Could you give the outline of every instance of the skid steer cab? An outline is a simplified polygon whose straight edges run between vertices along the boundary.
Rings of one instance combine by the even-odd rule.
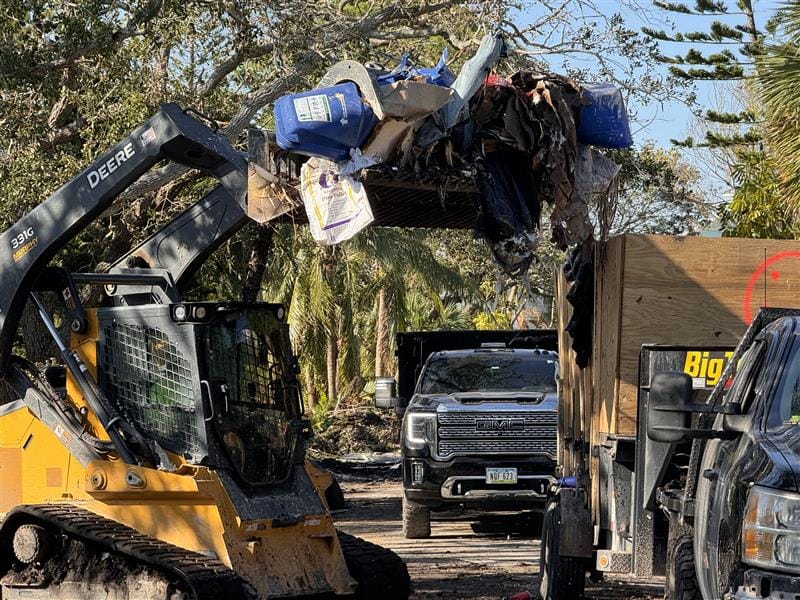
[[[284,308],[277,304],[229,302],[182,302],[180,288],[203,259],[247,222],[247,160],[221,136],[174,105],[168,106],[0,236],[0,370],[9,389],[0,407],[0,599],[198,599],[295,597],[317,595],[406,600],[411,592],[407,569],[394,553],[336,530],[329,511],[331,476],[305,459],[305,444],[312,432],[303,407]],[[122,259],[107,273],[72,273],[48,263],[55,253],[112,203],[114,198],[148,168],[162,160],[173,160],[217,178],[218,186]],[[25,302],[37,311],[59,350],[61,365],[42,369],[11,352]],[[83,307],[78,286],[102,286],[107,296],[99,307]],[[34,231],[29,241],[11,251],[20,231]]]

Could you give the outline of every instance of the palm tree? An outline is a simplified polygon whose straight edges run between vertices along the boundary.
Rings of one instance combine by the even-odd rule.
[[[796,214],[800,209],[800,117],[800,2],[794,1],[785,5],[774,19],[782,24],[777,33],[781,41],[777,44],[767,45],[764,52],[757,60],[756,81],[766,116],[766,136],[767,150],[778,173],[785,207]]]
[[[423,295],[440,308],[442,291],[468,289],[459,272],[442,264],[425,244],[421,234],[413,231],[375,227],[367,229],[348,241],[333,247],[315,245],[304,228],[285,225],[278,228],[274,236],[272,261],[265,279],[265,298],[287,304],[294,345],[300,357],[306,397],[312,409],[319,403],[324,388],[325,407],[337,407],[341,397],[357,394],[364,385],[364,364],[373,363],[376,373],[385,371],[389,356],[391,332],[405,330],[408,292],[413,291]]]
[[[364,231],[351,241],[352,250],[371,263],[370,284],[362,290],[363,308],[374,307],[374,337],[375,341],[374,372],[376,377],[387,374],[391,345],[392,333],[407,330],[408,298],[411,292],[425,296],[438,311],[442,310],[442,295],[446,292],[452,294],[468,294],[470,287],[459,272],[440,261],[425,243],[425,233],[418,231],[375,227]]]

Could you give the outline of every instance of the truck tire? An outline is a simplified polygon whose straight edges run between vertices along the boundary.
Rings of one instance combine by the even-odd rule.
[[[356,600],[407,600],[412,592],[411,582],[406,565],[398,555],[390,550],[349,534],[337,531],[338,537],[349,573],[358,584],[355,594],[346,598]]]
[[[561,521],[560,512],[560,503],[555,499],[550,499],[548,503],[543,522],[540,552],[540,595],[543,600],[572,600],[582,597],[585,589],[586,565],[585,559],[577,557],[566,557],[559,554],[560,525]]]
[[[665,600],[702,600],[696,577],[693,544],[693,533],[691,528],[680,524],[671,519],[669,527],[665,584]]]
[[[428,506],[408,500],[404,494],[402,501],[402,527],[404,536],[408,539],[418,539],[427,538],[431,536],[430,513],[430,509]]]

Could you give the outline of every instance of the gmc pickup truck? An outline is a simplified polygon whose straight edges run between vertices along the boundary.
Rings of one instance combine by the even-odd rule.
[[[381,381],[376,394],[376,404],[383,406],[393,405],[404,411],[401,439],[403,474],[403,531],[406,538],[422,538],[430,536],[430,511],[459,505],[483,509],[543,509],[548,488],[556,481],[554,476],[557,452],[557,388],[558,364],[555,333],[548,331],[454,332],[404,333],[397,336],[399,371],[399,399],[391,393],[392,381]]]

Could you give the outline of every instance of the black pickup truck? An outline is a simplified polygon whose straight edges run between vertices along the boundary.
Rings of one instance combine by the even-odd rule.
[[[403,472],[403,532],[408,539],[430,536],[430,511],[459,505],[490,509],[543,509],[548,488],[556,481],[554,475],[557,451],[557,340],[554,331],[477,331],[404,333],[397,336],[399,398],[392,393],[392,380],[379,382],[376,400],[378,406],[394,406],[404,411],[401,441]]]
[[[692,379],[684,373],[657,373],[650,382],[647,433],[652,443],[668,445],[692,444],[688,473],[678,481],[664,481],[658,490],[658,504],[669,516],[666,598],[688,600],[697,598],[730,600],[800,598],[800,310],[762,309],[735,351],[707,403],[692,402]]]

